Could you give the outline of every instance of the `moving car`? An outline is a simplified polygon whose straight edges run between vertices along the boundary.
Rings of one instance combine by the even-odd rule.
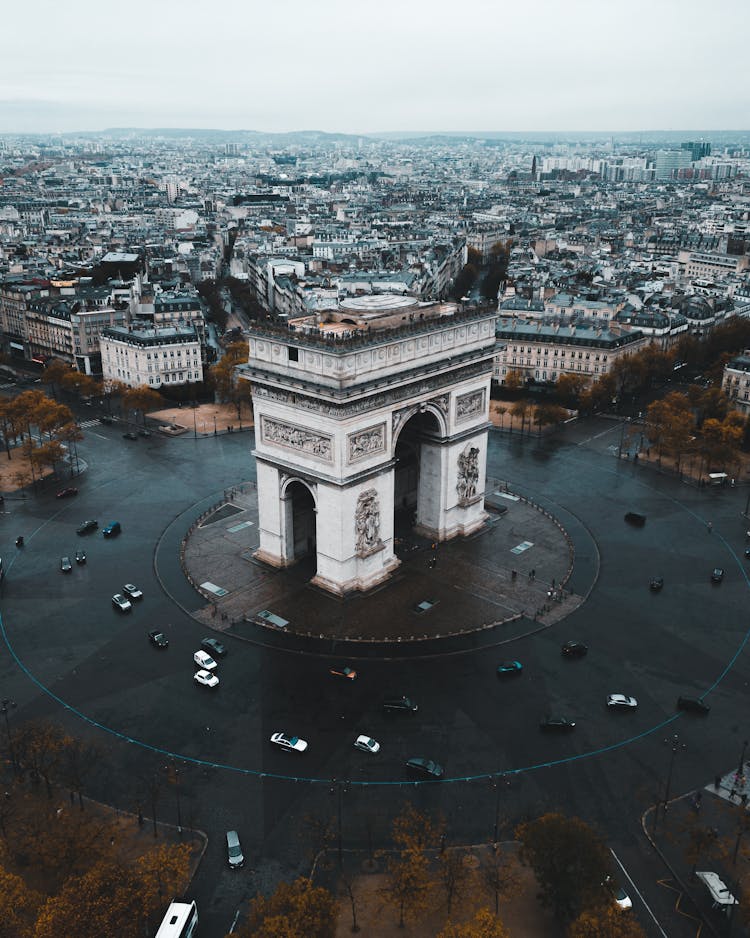
[[[359,735],[354,743],[355,748],[372,753],[377,753],[380,749],[380,744],[373,739],[364,735]]]
[[[614,880],[611,876],[607,876],[603,884],[612,897],[616,905],[620,911],[625,911],[632,908],[632,902],[622,886]]]
[[[414,757],[407,760],[406,767],[411,770],[433,778],[442,778],[445,769],[436,762],[419,757]]]
[[[214,659],[203,650],[199,650],[194,653],[194,663],[200,668],[211,672],[217,668],[217,664]]]
[[[645,525],[647,519],[644,514],[635,512],[627,512],[624,517],[625,521],[633,526],[642,527]]]
[[[105,538],[113,537],[119,535],[121,532],[121,525],[119,521],[114,521],[105,527],[102,532]]]
[[[112,600],[113,606],[120,611],[127,612],[131,610],[132,606],[129,600],[120,593],[113,595]]]
[[[75,553],[75,560],[77,564],[81,565],[86,563],[86,554],[84,550],[78,549]]]
[[[135,441],[138,439],[137,434],[131,431],[127,431],[129,432],[123,433],[123,438],[128,440]]]
[[[211,637],[205,637],[200,643],[203,650],[218,657],[224,657],[227,653],[224,645],[216,639]]]
[[[402,696],[403,697],[390,698],[383,701],[383,709],[387,712],[416,712],[418,708],[417,704],[408,697]]]
[[[206,670],[198,670],[194,675],[194,680],[199,686],[203,686],[211,688],[217,687],[219,683],[219,678],[214,674]]]
[[[114,418],[108,415],[103,415],[99,417],[100,423],[107,425],[112,425],[114,421]]]
[[[721,583],[724,577],[724,569],[718,567],[714,568],[711,574],[711,581],[714,583]]]
[[[241,868],[244,864],[244,857],[241,846],[238,831],[232,830],[226,833],[228,863],[230,868],[237,869]]]
[[[357,676],[357,671],[348,666],[342,665],[329,668],[329,672],[331,675],[343,677],[353,681]]]
[[[142,591],[133,584],[127,583],[122,588],[122,592],[132,600],[137,600],[142,599],[143,595]]]
[[[575,641],[568,641],[561,646],[561,652],[564,657],[575,657],[579,658],[585,656],[588,651],[588,647],[583,643]]]
[[[711,707],[700,698],[692,696],[679,696],[677,702],[677,709],[684,711],[702,714],[708,714]]]
[[[619,694],[610,694],[607,698],[607,707],[614,709],[636,709],[638,705],[635,697]]]
[[[138,433],[138,435],[145,438],[150,438],[151,434],[149,430],[144,428],[139,428]]]
[[[560,717],[547,716],[539,722],[540,730],[551,732],[568,732],[574,730],[576,723],[566,718]]]
[[[60,499],[74,496],[78,494],[78,489],[75,487],[68,487],[56,493],[56,498]]]
[[[169,641],[167,637],[159,630],[154,629],[154,630],[149,631],[148,635],[149,641],[153,646],[159,649],[164,649],[168,647]]]
[[[498,666],[496,672],[499,677],[511,675],[517,675],[522,673],[523,667],[519,661],[515,660],[501,662]]]
[[[94,530],[98,527],[98,521],[93,519],[85,521],[75,530],[78,535],[83,535],[88,533]]]
[[[273,744],[277,745],[288,751],[294,751],[301,752],[305,751],[308,745],[306,741],[294,736],[287,737],[283,732],[276,732],[271,735],[270,740]]]
[[[664,582],[663,577],[653,577],[650,581],[650,589],[653,591],[659,591],[663,588]]]
[[[72,571],[72,565],[69,556],[62,556],[60,564],[61,572],[67,573]]]

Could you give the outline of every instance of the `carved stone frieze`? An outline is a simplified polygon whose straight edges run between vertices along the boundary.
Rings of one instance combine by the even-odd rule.
[[[457,396],[456,401],[456,413],[455,417],[457,424],[473,417],[484,413],[485,405],[485,390],[481,389]]]
[[[350,463],[378,453],[385,452],[385,422],[375,427],[349,434],[347,438],[348,448],[348,459]]]
[[[263,416],[261,428],[263,441],[306,453],[329,462],[332,462],[332,442],[331,437]]]

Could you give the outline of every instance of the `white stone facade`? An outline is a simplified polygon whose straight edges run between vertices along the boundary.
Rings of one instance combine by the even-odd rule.
[[[164,329],[132,331],[122,327],[104,330],[100,338],[103,380],[117,380],[130,387],[148,386],[155,390],[163,387],[200,382],[203,378],[203,367],[201,359],[201,344],[195,329]]]

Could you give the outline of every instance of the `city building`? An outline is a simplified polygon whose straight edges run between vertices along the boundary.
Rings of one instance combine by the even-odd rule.
[[[130,387],[147,386],[156,389],[203,382],[203,372],[200,340],[195,329],[191,326],[182,328],[142,329],[113,328],[105,329],[100,336],[102,372],[105,381],[116,380]]]

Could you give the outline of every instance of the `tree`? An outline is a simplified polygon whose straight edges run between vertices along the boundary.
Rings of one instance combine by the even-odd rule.
[[[220,400],[225,401],[232,400],[236,391],[235,372],[236,366],[247,362],[249,357],[249,348],[247,342],[239,341],[228,345],[222,358],[214,365],[209,368],[209,377]],[[249,382],[240,381],[239,384],[249,384]],[[243,388],[241,395],[246,393]]]
[[[38,910],[43,900],[42,895],[29,888],[22,878],[0,868],[0,938],[33,938],[34,932],[34,924]]]
[[[524,428],[527,416],[531,407],[530,403],[525,400],[519,400],[511,407],[510,412],[512,417],[519,418],[521,419],[521,435],[523,435]]]
[[[462,269],[458,274],[455,279],[452,291],[452,298],[459,301],[470,292],[477,279],[478,273],[478,268],[473,264],[469,262]]]
[[[569,373],[564,373],[559,375],[556,384],[556,393],[559,400],[565,407],[577,407],[580,395],[586,386],[587,380],[586,376]]]
[[[602,884],[608,875],[612,874],[610,854],[594,830],[578,817],[568,818],[558,813],[548,813],[533,821],[521,823],[516,831],[516,838],[521,841],[521,861],[533,869],[541,890],[541,900],[561,921],[572,921],[584,910],[601,900]]]
[[[282,882],[270,897],[258,896],[251,901],[246,922],[238,931],[239,938],[334,938],[338,915],[338,907],[335,898],[324,888],[314,886],[310,879],[300,878],[290,884]]]
[[[67,743],[67,738],[61,729],[54,724],[39,721],[23,724],[15,734],[15,748],[18,762],[22,769],[29,772],[33,779],[43,779],[46,785],[48,798],[52,798],[52,790],[51,779],[61,759],[62,753]]]
[[[523,373],[517,369],[510,369],[505,376],[504,381],[505,387],[511,390],[517,390],[523,385]]]
[[[469,877],[469,871],[466,864],[466,854],[462,849],[452,848],[442,852],[439,858],[438,869],[438,877],[445,894],[448,917],[451,915],[454,901],[461,898],[466,888]]]
[[[62,387],[65,379],[71,372],[72,366],[59,359],[51,359],[45,366],[40,377],[43,384],[49,385],[55,398],[58,387]]]
[[[438,938],[510,938],[510,934],[502,922],[487,909],[479,909],[470,921],[460,924],[449,924],[438,934]]]
[[[499,903],[501,898],[507,898],[513,895],[518,888],[519,880],[513,861],[498,850],[494,850],[485,856],[480,869],[482,879],[485,885],[494,895],[495,915],[499,914]]]
[[[145,418],[147,411],[155,409],[161,405],[162,401],[161,395],[146,385],[142,385],[128,389],[122,396],[122,400],[123,406],[127,409],[141,412],[145,427]]]
[[[554,404],[541,404],[536,407],[533,416],[533,423],[537,424],[539,429],[539,436],[541,436],[542,426],[560,424],[568,417],[568,413],[565,408]]]
[[[429,864],[426,851],[435,846],[439,838],[438,831],[429,818],[416,810],[411,803],[407,803],[392,824],[392,837],[398,853],[389,857],[387,882],[382,891],[397,906],[399,914],[399,927],[403,927],[406,918],[417,918],[427,907],[432,887],[429,872]]]
[[[567,938],[646,938],[645,933],[637,922],[631,915],[624,914],[613,904],[606,906],[602,905],[584,911],[572,922],[567,931]]]

